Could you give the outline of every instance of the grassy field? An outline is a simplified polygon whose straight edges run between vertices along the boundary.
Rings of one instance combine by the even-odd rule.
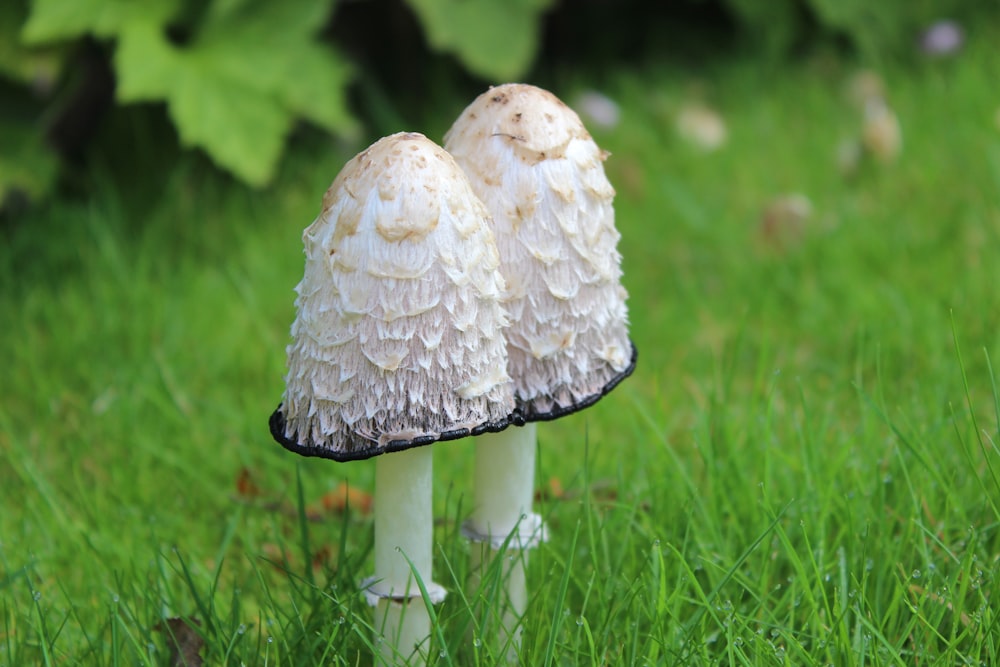
[[[1000,65],[988,34],[973,35],[967,52],[955,59],[879,71],[903,131],[903,151],[888,165],[865,157],[850,174],[837,166],[839,145],[860,133],[860,115],[844,95],[855,66],[818,55],[776,72],[748,63],[708,64],[695,73],[667,65],[604,75],[597,83],[571,77],[558,92],[570,101],[582,87],[596,85],[622,105],[621,123],[593,134],[613,154],[606,166],[615,185],[633,333],[640,355],[637,373],[596,407],[540,429],[539,508],[550,525],[551,541],[531,555],[530,592],[521,665],[990,665],[1000,658],[1000,393],[996,385],[1000,360]],[[56,204],[0,231],[0,664],[170,664],[169,619],[188,619],[207,664],[285,665],[370,664],[370,615],[356,584],[371,572],[371,516],[364,508],[375,466],[300,459],[272,443],[265,424],[283,392],[284,353],[302,261],[300,235],[352,147],[295,150],[276,188],[255,194],[229,186],[194,163],[166,174],[159,186],[134,193],[98,185],[88,200]],[[466,583],[468,547],[458,533],[471,480],[471,449],[459,440],[436,447],[437,580],[451,592],[440,607],[431,661],[444,665],[494,664],[496,655]],[[704,151],[679,137],[674,122],[684,106],[700,100],[721,112],[729,138],[720,150]],[[813,212],[797,223],[764,214],[772,202],[792,192],[807,196]],[[421,129],[436,139],[468,100],[442,100],[440,120]],[[354,489],[350,512],[337,506],[343,483]]]

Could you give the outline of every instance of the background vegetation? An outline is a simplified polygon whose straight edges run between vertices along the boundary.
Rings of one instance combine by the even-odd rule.
[[[657,53],[676,57],[704,55],[739,44],[754,49],[755,57],[777,60],[812,48],[817,42],[841,44],[871,60],[905,59],[918,32],[942,17],[973,22],[988,12],[971,0],[890,0],[873,5],[862,0],[780,0],[763,4],[749,0],[681,0],[665,3],[588,1],[558,5],[551,0],[397,0],[333,2],[244,0],[149,0],[10,0],[0,11],[0,88],[7,102],[0,112],[0,134],[6,147],[0,159],[0,204],[19,198],[44,199],[61,177],[72,178],[101,153],[118,147],[120,132],[101,133],[120,109],[123,123],[135,123],[141,106],[159,105],[177,136],[157,138],[162,150],[174,142],[204,151],[217,165],[248,184],[260,187],[272,182],[288,136],[301,121],[340,138],[355,139],[373,124],[359,125],[359,119],[376,117],[402,105],[425,99],[425,91],[466,77],[465,84],[517,79],[534,66],[538,75],[555,62],[595,68]]]
[[[301,235],[341,164],[375,136],[406,129],[437,139],[487,82],[517,77],[548,87],[579,109],[609,158],[639,365],[636,375],[591,410],[541,429],[539,505],[553,539],[532,555],[522,664],[989,665],[1000,655],[997,564],[1000,553],[1000,396],[994,364],[1000,354],[997,252],[1000,245],[999,15],[986,3],[775,3],[725,2],[523,3],[505,25],[492,2],[346,2],[317,9],[308,3],[155,3],[136,14],[128,1],[0,5],[4,206],[0,239],[0,664],[167,664],[185,650],[211,664],[369,664],[370,613],[355,586],[370,573],[372,465],[301,460],[272,444],[264,423],[281,395],[293,287],[302,274]],[[499,654],[473,601],[496,593],[466,587],[467,549],[456,528],[466,511],[472,454],[460,441],[436,447],[437,580],[449,589],[431,657],[440,664],[494,664]],[[858,89],[893,112],[903,144],[884,156],[865,141],[869,105],[857,106]],[[919,50],[919,31],[946,12],[966,31],[962,49],[937,58]],[[527,35],[516,60],[491,36]],[[594,98],[614,102],[616,122],[591,105]]]

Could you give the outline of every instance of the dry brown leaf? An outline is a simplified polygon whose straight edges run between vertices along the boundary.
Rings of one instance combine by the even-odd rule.
[[[316,570],[322,569],[331,561],[333,554],[332,548],[328,545],[323,545],[313,554],[312,561],[312,567]]]
[[[550,477],[545,486],[536,491],[535,496],[535,501],[558,500],[562,500],[566,498],[566,493],[560,479],[556,477]]]
[[[362,514],[370,514],[373,508],[373,496],[367,492],[352,486],[342,481],[335,489],[325,494],[321,499],[322,506],[327,512],[342,513],[349,508]]]
[[[246,499],[259,497],[262,491],[254,481],[248,468],[243,467],[240,471],[236,479],[236,489],[239,497]]]
[[[204,644],[204,640],[196,628],[201,625],[197,619],[170,618],[155,625],[153,629],[164,633],[168,636],[167,646],[170,653],[169,664],[173,667],[202,667],[203,661],[200,652]]]

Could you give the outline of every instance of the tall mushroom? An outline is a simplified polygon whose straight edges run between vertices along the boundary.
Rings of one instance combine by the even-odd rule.
[[[415,577],[420,577],[434,603],[445,597],[443,588],[432,582],[432,461],[430,443],[501,430],[508,425],[514,404],[502,328],[508,323],[501,299],[505,284],[498,270],[499,258],[485,210],[451,156],[421,134],[399,133],[380,140],[348,162],[325,195],[319,217],[304,231],[305,273],[298,287],[284,398],[270,420],[271,433],[285,448],[303,455],[345,461],[377,457],[375,499],[375,575],[364,583],[366,596],[376,608],[376,628],[384,621],[379,660],[392,665],[429,637],[429,620]]]
[[[484,92],[464,110],[445,137],[445,146],[468,176],[473,188],[491,214],[507,290],[503,298],[512,322],[507,331],[509,372],[514,382],[519,411],[529,425],[476,439],[476,481],[472,515],[465,527],[466,534],[497,549],[506,539],[514,548],[529,549],[544,537],[541,519],[531,512],[536,442],[535,422],[555,419],[593,404],[633,371],[637,354],[628,336],[627,313],[613,209],[614,190],[604,174],[603,163],[608,154],[599,149],[574,111],[549,92],[528,84],[505,84]],[[526,604],[522,557],[511,568],[508,589],[513,614],[520,617]],[[509,618],[505,627],[517,637]]]

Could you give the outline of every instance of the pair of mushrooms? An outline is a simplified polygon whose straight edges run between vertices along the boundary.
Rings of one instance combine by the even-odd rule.
[[[380,651],[384,663],[406,656],[429,635],[429,622],[416,577],[432,603],[444,598],[444,589],[432,581],[432,464],[430,443],[477,435],[473,513],[463,530],[486,554],[504,547],[526,550],[545,538],[541,519],[532,512],[537,421],[550,420],[591,405],[632,372],[637,354],[629,339],[612,200],[615,193],[602,170],[604,157],[575,113],[549,92],[530,85],[509,84],[488,89],[463,112],[446,136],[444,150],[417,132],[384,137],[348,162],[325,195],[320,216],[304,231],[305,273],[298,287],[284,398],[270,420],[271,433],[287,450],[342,461],[375,457],[375,576],[362,584],[386,636]],[[524,613],[523,557],[507,570],[513,615]]]

